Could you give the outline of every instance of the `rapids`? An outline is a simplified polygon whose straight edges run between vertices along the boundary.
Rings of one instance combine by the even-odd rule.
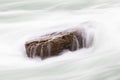
[[[118,0],[0,0],[0,80],[120,80],[120,61],[119,63],[120,57],[120,1]],[[91,44],[92,38],[89,38],[94,36],[94,41],[91,47],[89,48],[84,48],[80,50],[73,52],[67,51],[66,54],[60,55],[62,56],[54,57],[50,58],[43,61],[42,62],[40,58],[30,59],[26,57],[24,45],[26,41],[32,38],[51,32],[58,31],[71,28],[75,28],[73,27],[83,27],[85,31],[88,34],[84,34],[87,38],[87,44]],[[51,51],[50,44],[48,46],[48,51]],[[75,38],[75,43],[77,43],[77,41]]]

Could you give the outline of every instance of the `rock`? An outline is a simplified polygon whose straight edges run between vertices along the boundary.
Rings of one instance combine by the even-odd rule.
[[[83,37],[81,32],[77,30],[65,30],[67,31],[60,32],[56,32],[49,34],[41,36],[39,40],[34,40],[30,42],[27,42],[25,45],[27,56],[32,58],[37,56],[41,58],[41,59],[45,59],[49,57],[56,56],[60,55],[63,50],[67,50],[74,51],[78,49],[83,48],[83,45],[85,45],[85,43],[82,43],[85,41],[82,41],[86,39]]]

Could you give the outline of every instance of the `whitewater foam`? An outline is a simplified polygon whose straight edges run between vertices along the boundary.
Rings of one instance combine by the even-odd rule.
[[[13,3],[16,5],[13,5],[11,1],[9,4],[4,1],[0,4],[5,3],[2,5],[0,5],[0,71],[1,71],[0,75],[0,79],[3,80],[14,80],[18,79],[23,80],[74,80],[119,80],[120,78],[120,61],[119,63],[120,57],[120,36],[119,38],[120,32],[120,14],[119,1],[115,0],[103,0],[95,0],[97,1],[93,4],[102,3],[101,4],[106,2],[108,4],[104,4],[100,6],[98,5],[96,10],[95,7],[90,6],[93,5],[91,4],[84,9],[85,7],[84,6],[80,7],[78,5],[78,8],[74,7],[74,9],[71,9],[72,3],[71,1],[70,4],[67,0],[64,4],[63,0],[57,2],[56,0],[54,7],[52,7],[46,6],[42,8],[47,10],[49,11],[40,10],[35,7],[32,6],[24,9],[22,6],[22,2],[23,2],[25,6],[29,1],[25,0],[27,2],[22,1],[20,4],[21,6],[18,5],[19,3]],[[91,48],[87,49],[85,48],[81,50],[79,50],[75,52],[71,52],[67,51],[66,54],[64,54],[58,57],[54,57],[41,61],[39,58],[35,59],[29,59],[25,54],[24,45],[25,41],[37,36],[48,33],[49,32],[53,32],[57,30],[61,30],[71,28],[75,26],[89,26],[91,25],[95,28],[91,30],[87,29],[87,32],[92,34],[90,34],[86,35],[89,42],[90,44],[91,41],[89,37],[90,36],[94,35],[94,43]],[[110,6],[112,7],[112,1],[113,2],[115,6],[113,8],[108,7]],[[57,11],[56,9],[65,10],[63,11]],[[84,0],[86,4],[88,3],[89,5],[88,1]],[[60,5],[63,5],[63,8],[60,8]],[[77,1],[75,1],[74,5],[76,5]],[[34,1],[30,0],[31,4]],[[34,3],[38,3],[39,1],[38,0]],[[57,3],[59,3],[58,7],[56,2]],[[17,5],[19,6],[18,7],[14,7]],[[68,3],[70,5],[65,5]],[[51,0],[49,1],[47,2],[51,2]],[[52,2],[54,3],[55,0]],[[68,8],[68,11],[64,11],[67,10]],[[2,12],[5,11],[7,12]]]

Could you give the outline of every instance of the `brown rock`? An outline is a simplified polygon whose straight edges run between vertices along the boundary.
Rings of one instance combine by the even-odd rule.
[[[60,54],[63,50],[67,50],[74,51],[78,49],[83,48],[83,40],[84,40],[82,36],[81,32],[80,32],[76,30],[71,31],[67,30],[69,31],[58,32],[60,33],[55,32],[51,34],[46,34],[48,35],[41,36],[39,40],[35,40],[30,42],[27,42],[25,45],[27,56],[32,58],[37,56],[41,58],[42,59],[48,58],[49,57],[56,56],[60,55]]]

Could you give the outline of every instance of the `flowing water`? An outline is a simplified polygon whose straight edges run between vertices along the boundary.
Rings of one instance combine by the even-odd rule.
[[[120,1],[118,0],[0,0],[0,80],[120,80],[120,44]],[[87,43],[85,44],[90,44],[93,38],[90,38],[94,36],[94,41],[91,47],[90,48],[86,48],[72,52],[68,51],[61,55],[62,56],[54,57],[41,61],[40,57],[33,59],[29,59],[26,55],[24,46],[25,42],[32,38],[37,37],[41,36],[40,35],[62,30],[71,28],[75,28],[77,27],[82,27],[84,32],[87,32],[82,35],[85,35],[87,39]],[[49,47],[48,45],[48,51],[52,50]],[[74,42],[77,43],[77,41]]]
[[[79,42],[76,36],[73,36],[72,49],[72,51],[77,49],[77,51],[80,47]]]
[[[48,41],[47,46],[48,56],[51,56],[51,43],[49,42]]]

